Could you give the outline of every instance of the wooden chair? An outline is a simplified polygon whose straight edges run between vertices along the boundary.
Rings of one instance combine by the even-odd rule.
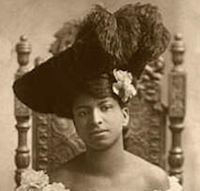
[[[161,99],[161,93],[162,89],[160,83],[164,68],[164,60],[161,58],[148,64],[138,84],[139,93],[133,100],[130,105],[130,111],[131,119],[129,125],[124,131],[124,141],[125,149],[155,164],[160,166],[171,174],[177,176],[181,182],[183,175],[182,169],[183,161],[183,152],[181,144],[181,133],[184,128],[183,124],[185,113],[186,73],[182,70],[183,56],[185,50],[181,35],[177,33],[171,46],[172,59],[174,65],[168,76],[169,80],[168,105],[164,106]],[[15,161],[17,169],[15,177],[17,185],[19,185],[21,172],[25,169],[29,167],[30,161],[30,152],[27,143],[27,132],[29,129],[29,120],[32,119],[32,151],[31,155],[32,163],[32,167],[37,170],[44,170],[48,172],[53,170],[63,163],[69,160],[85,150],[84,144],[76,134],[72,121],[68,119],[59,118],[54,115],[50,115],[33,112],[19,101],[15,97],[15,115],[17,122],[16,126],[18,133],[18,146],[16,150]],[[29,56],[31,51],[31,47],[26,37],[22,36],[16,48],[18,59],[19,67],[15,77],[17,78],[25,73],[29,60]],[[166,139],[167,125],[171,131],[171,135],[170,139]],[[56,50],[54,45],[54,50],[50,49],[54,54],[58,53],[64,47],[56,46],[60,48]],[[61,43],[62,37],[58,35],[56,41],[57,45]],[[171,144],[171,148],[168,154],[165,146]],[[36,59],[36,65],[39,63],[39,59]],[[65,47],[67,44],[62,42]]]

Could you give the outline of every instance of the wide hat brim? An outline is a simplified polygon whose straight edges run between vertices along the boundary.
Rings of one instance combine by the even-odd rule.
[[[58,56],[52,58],[43,63],[39,66],[24,75],[15,81],[13,85],[13,89],[16,96],[19,100],[33,110],[43,113],[55,113],[55,104],[57,101],[56,99],[61,92],[62,87],[58,86],[60,85],[63,79],[62,74],[64,70],[66,72],[65,79],[65,83],[68,87],[67,83],[71,80],[67,78],[67,71],[65,65],[69,66],[72,62],[71,57],[71,50],[69,49],[64,52]]]
[[[68,48],[63,52],[53,57],[15,81],[13,86],[14,92],[18,99],[33,110],[43,113],[54,113],[58,114],[56,106],[58,103],[62,106],[62,101],[60,97],[66,97],[66,107],[69,107],[69,100],[71,90],[82,83],[89,76],[97,76],[103,73],[111,73],[115,68],[130,71],[135,78],[139,78],[145,66],[148,62],[156,59],[164,52],[170,41],[170,35],[168,31],[162,23],[161,16],[156,7],[149,4],[142,5],[137,4],[135,5],[126,5],[114,13],[110,13],[104,8],[97,6],[93,12],[87,16],[80,26],[79,31],[72,46]]]

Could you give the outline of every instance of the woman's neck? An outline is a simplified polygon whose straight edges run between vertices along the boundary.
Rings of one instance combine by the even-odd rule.
[[[104,176],[112,176],[121,171],[124,165],[125,159],[125,152],[123,146],[123,141],[121,137],[119,141],[114,144],[110,147],[104,150],[95,150],[91,148],[88,148],[86,153],[85,156],[85,160],[87,167],[88,170],[89,168],[90,173]]]

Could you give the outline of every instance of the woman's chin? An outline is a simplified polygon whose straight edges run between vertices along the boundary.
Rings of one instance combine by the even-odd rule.
[[[98,151],[106,150],[113,146],[114,145],[114,141],[106,139],[100,136],[96,137],[94,137],[96,138],[92,140],[87,146],[93,150],[100,150]]]

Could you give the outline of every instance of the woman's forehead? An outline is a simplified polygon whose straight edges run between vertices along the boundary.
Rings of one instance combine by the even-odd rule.
[[[113,97],[97,98],[91,96],[87,94],[83,94],[79,96],[74,99],[74,102],[73,107],[75,108],[85,106],[89,106],[98,105],[110,102],[111,103],[117,103],[117,102]]]

